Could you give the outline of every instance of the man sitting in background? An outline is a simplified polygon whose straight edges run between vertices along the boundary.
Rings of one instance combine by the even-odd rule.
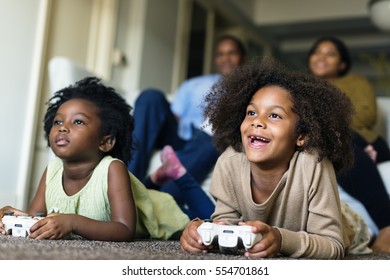
[[[134,132],[135,148],[132,152],[132,159],[127,168],[137,177],[141,179],[146,177],[149,164],[154,149],[160,149],[169,144],[176,152],[178,157],[187,171],[201,184],[212,169],[219,155],[213,144],[211,135],[202,128],[204,122],[203,103],[204,97],[215,83],[220,79],[221,75],[228,75],[243,63],[246,58],[246,51],[241,41],[231,35],[226,35],[219,38],[215,44],[214,61],[217,73],[192,78],[184,82],[176,92],[173,101],[170,105],[163,92],[155,89],[144,90],[136,100],[134,111],[135,128]],[[170,193],[180,205],[186,204],[180,191],[174,183],[168,183],[160,187],[154,187],[162,191]],[[152,182],[144,181],[146,186],[150,186]]]

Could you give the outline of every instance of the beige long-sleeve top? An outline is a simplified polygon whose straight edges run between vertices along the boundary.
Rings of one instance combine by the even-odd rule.
[[[369,143],[374,142],[378,136],[377,132],[374,129],[377,119],[377,109],[376,94],[373,87],[367,79],[357,74],[348,74],[346,76],[333,80],[333,84],[342,90],[350,99],[355,109],[355,113],[352,120],[352,128],[364,138]]]
[[[340,202],[334,170],[330,161],[326,158],[318,163],[317,156],[304,152],[296,152],[290,162],[289,168],[282,177],[277,186],[269,198],[263,204],[257,204],[252,200],[251,185],[251,175],[250,164],[243,153],[235,152],[232,148],[228,148],[218,159],[213,175],[210,192],[216,198],[216,209],[212,216],[212,220],[222,220],[235,225],[240,221],[250,221],[259,220],[278,228],[282,237],[281,249],[280,253],[293,257],[304,257],[322,259],[335,259],[342,258],[347,250],[349,243],[347,232],[343,226]]]

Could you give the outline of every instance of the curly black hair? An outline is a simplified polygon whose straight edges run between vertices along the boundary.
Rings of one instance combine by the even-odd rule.
[[[293,106],[293,110],[298,116],[296,131],[297,135],[306,135],[306,140],[302,150],[316,150],[320,160],[325,157],[329,157],[337,173],[351,166],[353,159],[350,123],[353,111],[353,107],[348,97],[336,87],[329,83],[310,74],[289,70],[271,58],[262,59],[257,58],[252,61],[230,75],[224,77],[215,85],[205,99],[206,105],[205,114],[212,126],[215,144],[218,150],[223,151],[230,146],[240,153],[242,149],[240,126],[245,117],[247,107],[254,94],[260,89],[266,86],[278,86],[288,91],[291,95]]]
[[[84,99],[96,105],[101,123],[100,132],[101,136],[110,135],[116,139],[114,147],[108,154],[123,161],[127,165],[131,158],[131,150],[133,142],[132,137],[134,126],[134,120],[131,114],[132,107],[126,103],[125,99],[116,92],[112,87],[108,87],[102,84],[100,79],[93,77],[87,77],[73,84],[58,91],[47,102],[48,108],[44,118],[44,128],[45,136],[50,147],[49,138],[50,131],[53,125],[54,118],[59,107],[66,102],[73,99]]]

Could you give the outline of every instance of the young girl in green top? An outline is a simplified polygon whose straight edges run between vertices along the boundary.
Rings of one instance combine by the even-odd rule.
[[[126,165],[130,159],[132,144],[133,118],[130,114],[131,108],[119,94],[112,88],[104,86],[97,78],[85,78],[74,85],[60,90],[50,99],[44,122],[44,130],[49,145],[56,157],[45,170],[27,213],[8,206],[0,210],[1,217],[10,210],[14,215],[27,214],[34,216],[38,213],[48,214],[45,218],[35,223],[30,230],[30,238],[39,239],[60,239],[71,233],[89,239],[107,241],[130,241],[139,236],[149,236],[168,239],[175,231],[181,230],[188,220],[172,200],[164,196],[160,201],[177,215],[177,219],[170,219],[177,223],[172,227],[161,228],[149,226],[159,224],[153,211],[151,197],[144,186],[128,172]],[[6,234],[4,226],[0,221],[0,233]],[[144,223],[148,218],[152,223]]]

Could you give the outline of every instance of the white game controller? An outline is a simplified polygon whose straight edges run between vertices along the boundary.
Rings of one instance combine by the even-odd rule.
[[[41,216],[32,217],[27,215],[14,216],[12,212],[6,212],[2,219],[2,222],[8,235],[16,236],[21,237],[27,237],[30,233],[30,228],[39,220],[45,218]]]
[[[226,225],[220,225],[208,222],[205,222],[199,226],[197,230],[202,239],[204,245],[210,245],[217,237],[219,246],[221,252],[226,253],[228,252],[235,253],[239,246],[239,240],[246,249],[252,248],[251,247],[262,239],[262,234],[258,233],[256,234],[251,231],[252,226]]]

